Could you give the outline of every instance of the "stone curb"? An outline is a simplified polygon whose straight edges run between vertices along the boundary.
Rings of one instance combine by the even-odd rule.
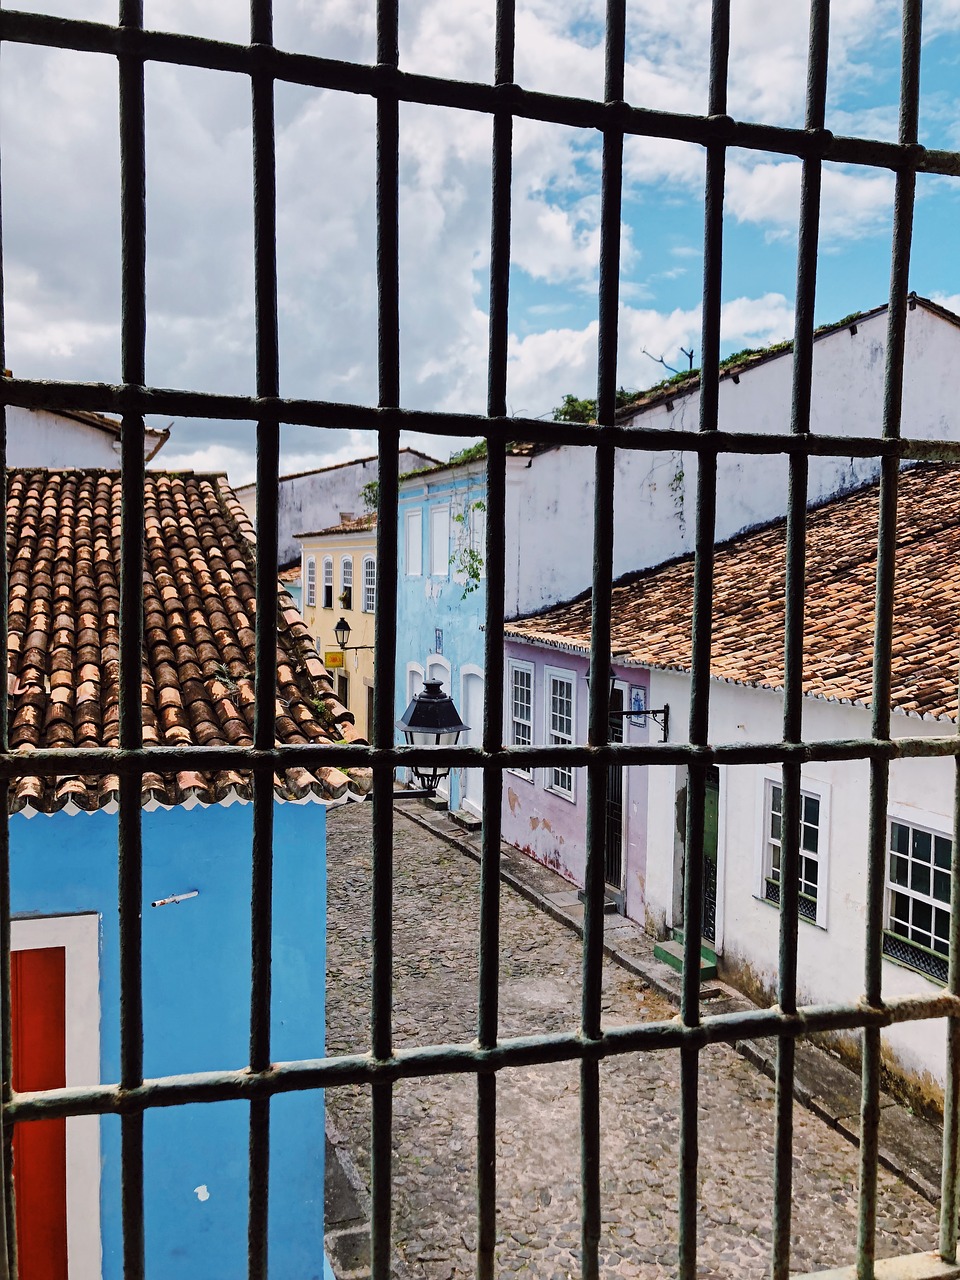
[[[882,1095],[879,1163],[933,1205],[941,1203],[939,1178],[941,1133],[937,1127],[917,1117],[886,1095]],[[859,1147],[859,1076],[824,1050],[803,1041],[804,1071],[798,1062],[793,1091],[796,1100],[853,1144]],[[679,1007],[681,991],[681,976],[660,961],[642,962],[605,939],[603,950],[608,958],[649,985],[656,992]],[[480,859],[479,838],[451,824],[445,811],[423,813],[407,802],[396,810],[416,825],[479,863]],[[582,925],[501,860],[501,880],[526,900],[582,938]],[[732,1045],[741,1056],[769,1078],[776,1079],[776,1041],[741,1040]],[[720,1000],[724,1012],[758,1007],[742,994],[718,983],[703,987],[703,998]],[[505,859],[525,856],[509,844],[501,845]]]

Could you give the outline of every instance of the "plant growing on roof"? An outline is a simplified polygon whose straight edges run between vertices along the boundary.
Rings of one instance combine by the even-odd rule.
[[[369,512],[377,511],[379,498],[379,479],[374,479],[362,486],[360,492],[360,496],[365,508]]]

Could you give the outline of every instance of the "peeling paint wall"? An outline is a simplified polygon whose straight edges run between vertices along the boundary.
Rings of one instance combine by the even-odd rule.
[[[829,810],[820,834],[827,850],[819,872],[827,909],[823,927],[805,920],[799,922],[799,987],[804,1003],[855,1001],[862,995],[865,942],[866,863],[869,798],[869,764],[863,760],[804,765],[801,784],[821,793]],[[721,964],[755,997],[766,1000],[776,991],[780,918],[778,908],[763,899],[764,778],[779,773],[758,765],[721,767],[721,820],[717,927]],[[674,840],[677,768],[650,769],[646,902],[652,917],[677,926],[674,892],[677,864]],[[949,835],[952,829],[954,766],[951,759],[895,761],[891,768],[889,813]],[[715,682],[711,683],[710,741],[716,743],[776,742],[781,737],[783,704],[779,693]],[[886,1062],[930,1100],[943,1085],[945,1065],[944,1024],[924,1021],[897,1025],[882,1032]],[[804,704],[804,738],[813,741],[870,737],[870,713],[864,709],[807,698]],[[676,711],[671,741],[682,741],[690,682],[687,674],[652,671],[651,697],[655,705],[667,700]],[[934,994],[943,988],[926,976],[884,958],[883,987],[885,995]],[[952,730],[950,725],[893,715],[893,736],[939,736]]]
[[[511,618],[570,598],[590,586],[594,489],[592,458],[581,448],[562,447],[532,457],[508,459],[506,617]],[[618,450],[616,459],[614,573],[618,575],[654,565],[694,549],[697,456],[667,449],[655,452]],[[887,314],[858,321],[856,335],[844,328],[815,342],[811,424],[815,434],[880,437]],[[960,329],[919,307],[907,314],[903,433],[908,438],[959,439],[960,427],[951,375],[960,354]],[[785,457],[721,454],[718,459],[717,540],[786,513],[787,465]],[[789,432],[793,358],[787,353],[744,372],[738,381],[723,379],[719,391],[719,424],[722,431],[771,434]],[[876,459],[810,458],[810,501],[851,488],[879,474]],[[632,421],[638,428],[694,430],[698,424],[699,398],[695,393],[651,408]]]
[[[509,770],[504,776],[503,839],[583,888],[586,863],[586,773],[582,768],[574,772],[574,800],[546,787],[547,769],[534,769],[530,777]],[[588,661],[581,656],[509,641],[506,646],[505,737],[511,739],[510,659],[533,664],[533,744],[542,745],[548,741],[545,668],[565,670],[575,675],[575,740],[585,743],[588,720]],[[645,910],[644,904],[647,798],[646,769],[624,769],[623,882],[626,915],[643,922]],[[646,687],[647,673],[614,665],[614,672],[628,691],[630,684]],[[649,731],[624,722],[624,735],[627,742],[645,742]]]
[[[149,812],[143,814],[143,938],[144,1068],[146,1077],[242,1067],[249,1061],[250,923],[252,805]],[[228,1280],[246,1274],[248,1105],[232,1101],[147,1112],[144,1125],[146,1251],[149,1275]],[[104,813],[68,815],[11,818],[12,910],[15,917],[98,913],[100,920],[100,1081],[119,1080],[119,946],[117,912],[117,816]],[[326,810],[321,806],[281,804],[275,810],[272,1053],[276,1061],[324,1055],[326,870],[325,853]],[[279,1275],[322,1276],[324,1119],[322,1092],[278,1096],[271,1105],[271,1271]],[[101,1171],[90,1169],[89,1176],[100,1180],[104,1280],[120,1280],[122,1269],[120,1226],[120,1121],[111,1115],[100,1119]],[[198,897],[152,910],[149,902],[196,888]]]

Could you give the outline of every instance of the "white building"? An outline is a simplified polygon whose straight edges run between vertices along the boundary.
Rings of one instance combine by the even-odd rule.
[[[365,514],[369,508],[362,490],[378,478],[378,457],[375,455],[325,467],[281,477],[278,492],[278,562],[282,567],[300,558],[300,548],[297,533],[303,530],[325,529]],[[400,449],[399,464],[401,474],[437,465],[437,460],[410,449]],[[251,522],[256,526],[256,486],[252,482],[235,490]]]
[[[507,461],[506,545],[508,549],[505,604],[506,617],[518,616],[572,597],[590,583],[594,489],[591,464],[581,447],[517,447]],[[665,449],[661,451],[618,450],[616,464],[614,573],[618,575],[654,565],[694,549],[697,459],[694,453]],[[821,329],[814,343],[811,425],[814,434],[879,437],[881,433],[887,314],[885,306]],[[960,316],[912,294],[907,318],[903,400],[903,435],[908,438],[960,439],[960,423],[954,373],[960,354]],[[722,372],[719,390],[719,429],[726,432],[781,433],[789,432],[793,368],[790,343],[730,363]],[[718,465],[717,539],[724,539],[786,512],[787,462],[783,456],[719,454]],[[646,393],[618,413],[619,423],[649,430],[696,430],[699,419],[699,378],[697,374]],[[876,459],[811,458],[809,496],[811,502],[848,490],[878,475]]]
[[[120,421],[97,413],[82,411],[51,411],[8,406],[6,412],[7,434],[7,465],[11,467],[46,467],[53,468],[74,467],[116,469],[120,461]],[[159,430],[148,428],[145,433],[145,457],[148,462],[153,459],[169,437],[169,429]]]
[[[892,680],[893,738],[956,734],[960,596],[960,467],[924,463],[900,474]],[[808,516],[803,740],[812,742],[870,738],[878,486],[873,484],[824,505]],[[800,871],[799,994],[803,1004],[857,1000],[863,989],[870,764],[858,761],[813,762],[802,769],[803,816]],[[781,772],[778,766],[718,766],[708,779],[704,932],[714,943],[722,973],[762,1000],[775,998],[778,961]],[[895,761],[891,767],[885,863],[883,990],[890,996],[929,991],[946,980],[949,920],[955,767],[952,757]],[[742,535],[717,551],[713,605],[709,739],[714,745],[778,742],[782,736],[785,563],[785,525],[782,520]],[[693,559],[689,557],[621,580],[613,589],[613,667],[647,692],[648,708],[670,707],[670,742],[684,742],[689,706]],[[624,771],[625,912],[662,938],[681,924],[686,768],[665,765]],[[590,644],[590,598],[585,597],[507,626],[512,651],[530,656],[518,669],[534,673],[529,705],[544,704],[536,673],[557,682],[559,671],[579,675]],[[927,1100],[937,1101],[945,1075],[944,1023],[915,1021],[883,1031],[886,1058]],[[533,804],[538,778],[513,783],[514,807]],[[658,727],[635,728],[627,721],[627,741],[659,740]],[[533,719],[533,741],[549,740],[550,724]],[[508,697],[508,736],[516,714]],[[531,740],[522,724],[515,740]]]

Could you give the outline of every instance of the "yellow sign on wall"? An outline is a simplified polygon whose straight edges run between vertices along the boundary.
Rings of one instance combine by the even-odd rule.
[[[324,656],[324,665],[329,669],[340,669],[344,668],[344,653],[339,650],[334,651],[325,651]]]

